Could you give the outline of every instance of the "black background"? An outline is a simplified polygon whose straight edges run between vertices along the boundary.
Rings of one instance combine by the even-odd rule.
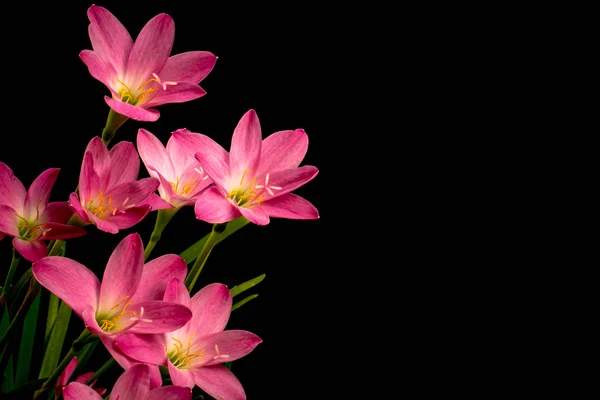
[[[259,335],[264,341],[250,355],[234,363],[233,371],[242,383],[250,399],[287,398],[286,392],[307,399],[316,386],[326,385],[323,392],[335,393],[336,389],[328,385],[331,358],[338,347],[333,330],[341,299],[334,300],[334,293],[339,287],[334,278],[341,268],[337,255],[331,252],[333,209],[326,206],[326,199],[344,201],[334,184],[328,167],[336,155],[332,150],[335,140],[351,133],[336,131],[336,105],[340,96],[337,92],[343,74],[361,75],[355,60],[362,55],[349,55],[348,71],[339,70],[332,61],[340,56],[338,43],[345,41],[345,33],[335,29],[336,15],[326,15],[322,10],[296,3],[262,9],[252,5],[210,4],[205,2],[169,1],[161,3],[104,1],[96,4],[106,7],[123,23],[134,39],[147,21],[161,12],[169,13],[175,21],[176,33],[172,54],[196,50],[212,51],[219,58],[214,69],[201,84],[208,94],[191,102],[159,106],[161,117],[157,122],[128,121],[118,132],[114,142],[122,140],[134,142],[138,128],[146,128],[166,144],[172,130],[183,128],[208,135],[228,150],[232,132],[242,115],[251,108],[255,109],[261,122],[263,137],[280,130],[304,128],[311,142],[303,165],[314,165],[321,171],[314,180],[295,192],[312,202],[320,211],[321,219],[314,221],[297,221],[274,219],[265,227],[249,225],[214,249],[199,280],[199,285],[222,281],[230,287],[263,273],[268,274],[264,282],[245,294],[260,293],[259,297],[232,314],[228,329],[246,329]],[[10,166],[26,187],[45,169],[58,166],[61,170],[51,201],[64,201],[76,186],[84,148],[93,136],[101,133],[109,109],[102,97],[110,92],[91,76],[78,55],[81,50],[90,48],[86,11],[90,4],[82,2],[73,5],[60,2],[43,5],[17,4],[9,14],[14,24],[2,26],[6,69],[2,78],[4,98],[0,160]],[[94,226],[89,226],[87,236],[67,242],[67,255],[89,267],[100,276],[110,254],[119,241],[129,233],[138,232],[146,243],[154,223],[154,214],[150,214],[142,223],[113,235],[98,231]],[[210,231],[210,225],[195,219],[192,207],[181,210],[167,228],[151,257],[169,253],[179,253]],[[0,263],[7,266],[10,261],[10,242],[8,238],[0,242]],[[84,326],[73,314],[67,340],[74,338]],[[93,369],[105,362],[106,352],[100,349],[87,370]],[[98,387],[110,387],[120,368],[98,382]],[[33,361],[33,371],[41,361],[40,353]],[[18,275],[28,265],[22,261]],[[142,164],[140,176],[148,176]]]

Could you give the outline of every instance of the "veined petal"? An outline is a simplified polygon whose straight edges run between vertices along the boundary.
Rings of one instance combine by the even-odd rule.
[[[138,121],[142,121],[153,122],[159,119],[160,115],[159,111],[154,109],[147,109],[137,106],[126,103],[120,100],[111,98],[106,95],[104,98],[109,107],[118,113]]]
[[[170,332],[183,326],[190,320],[192,313],[189,308],[179,304],[161,301],[145,301],[133,305],[128,309],[136,312],[135,316],[129,316],[129,323],[123,323],[124,326],[130,326],[131,323],[138,322],[127,331],[128,333],[151,334],[156,334]]]
[[[239,206],[239,210],[243,216],[253,223],[262,226],[267,225],[270,221],[269,215],[259,206],[254,206],[250,208],[240,207]]]
[[[205,95],[206,91],[199,86],[195,84],[183,82],[180,82],[175,85],[167,86],[166,91],[160,86],[153,94],[155,95],[146,103],[144,103],[144,107],[154,107],[169,103],[179,103],[193,100],[201,97]]]
[[[184,279],[171,279],[168,284],[164,293],[163,300],[167,302],[171,302],[183,305],[191,309],[191,302],[190,295],[184,283],[185,276]]]
[[[137,137],[137,147],[141,158],[149,173],[151,173],[150,167],[164,176],[167,180],[171,180],[175,181],[175,174],[171,158],[169,156],[166,149],[156,136],[144,129],[139,129]]]
[[[79,237],[83,236],[87,233],[84,228],[51,222],[47,222],[42,225],[43,231],[42,229],[43,235],[36,240],[50,240],[67,239]]]
[[[51,202],[46,207],[38,222],[48,222],[65,223],[72,216],[73,212],[70,207],[68,202]]]
[[[166,386],[151,390],[150,395],[148,400],[191,400],[192,392],[190,388],[178,386]]]
[[[174,22],[169,15],[163,13],[154,17],[146,24],[137,37],[130,54],[127,66],[127,81],[136,82],[139,86],[152,77],[152,73],[158,73],[164,66],[169,56],[173,45],[175,30]]]
[[[78,215],[83,221],[87,223],[91,223],[87,213],[83,208],[79,199],[79,198],[76,193],[72,193],[69,197],[69,205],[70,209]]]
[[[111,335],[99,334],[100,338],[102,342],[107,350],[115,360],[123,369],[127,370],[131,368],[136,365],[140,364],[138,361],[134,360],[123,353],[115,344],[115,339],[119,336]]]
[[[173,165],[175,175],[180,177],[190,169],[200,166],[197,160],[195,159],[194,154],[190,149],[187,140],[185,143],[180,140],[176,140],[173,135],[174,133],[186,135],[187,134],[194,135],[188,130],[184,128],[173,132],[167,143],[166,148],[167,153]],[[228,155],[224,154],[222,158],[226,159]],[[219,145],[214,142],[209,145]]]
[[[126,182],[138,180],[140,163],[138,154],[133,143],[122,141],[114,145],[114,146],[109,152],[111,163],[110,169],[111,169],[108,186],[113,187]]]
[[[138,181],[129,181],[112,188],[105,193],[105,197],[111,199],[111,206],[119,210],[125,210],[137,205],[148,197],[153,192],[159,187],[159,181],[155,178],[145,178]]]
[[[91,153],[93,162],[93,169],[100,179],[99,180],[99,186],[98,190],[104,190],[108,182],[110,174],[111,161],[108,149],[99,136],[96,136],[91,139],[86,148],[85,153]]]
[[[195,334],[196,337],[202,337],[217,332],[223,331],[229,319],[232,303],[232,296],[226,285],[218,283],[214,283],[206,286],[196,293],[191,299],[191,308],[193,316],[190,326],[190,332]]]
[[[72,374],[78,363],[78,360],[76,356],[74,356],[64,369],[59,376],[56,383],[57,389],[57,391],[59,387],[65,386],[68,382]]]
[[[117,336],[115,340],[115,345],[125,354],[129,357],[140,362],[158,365],[166,365],[167,361],[164,339],[164,335],[140,335],[124,333]]]
[[[113,222],[106,219],[100,218],[88,211],[86,211],[87,216],[90,220],[90,223],[95,224],[98,229],[108,233],[117,234],[120,228]]]
[[[135,400],[146,399],[149,397],[150,377],[150,370],[148,366],[144,364],[138,364],[126,370],[116,381],[110,394],[111,398],[121,400]]]
[[[154,193],[151,193],[145,200],[140,203],[140,207],[146,206],[150,207],[150,211],[155,211],[157,210],[173,208],[173,205],[166,201],[162,198]],[[161,191],[162,186],[159,186],[158,190]]]
[[[281,196],[263,202],[259,205],[253,207],[253,210],[258,209],[262,210],[271,217],[277,217],[281,218],[305,220],[318,219],[319,217],[319,212],[310,202],[303,198],[292,193],[288,193]]]
[[[37,220],[44,211],[48,203],[50,194],[60,170],[59,168],[51,168],[43,172],[33,181],[26,194],[23,213],[26,219],[33,219]]]
[[[15,237],[13,240],[13,246],[23,257],[29,261],[34,262],[40,260],[48,255],[47,248],[44,242],[40,241],[31,241],[23,240],[19,238]]]
[[[250,109],[240,120],[234,131],[231,144],[229,159],[229,163],[231,171],[231,176],[236,177],[241,177],[245,170],[249,170],[251,174],[256,175],[258,164],[260,160],[261,148],[262,141],[260,123],[255,111]]]
[[[208,336],[202,336],[198,335],[198,339],[193,342],[191,351],[195,354],[200,353],[204,356],[198,364],[203,366],[219,364],[230,361],[234,361],[250,353],[262,340],[256,335],[250,332],[242,330],[225,330],[227,331],[218,332]]]
[[[25,188],[19,179],[15,177],[12,170],[4,163],[0,162],[0,205],[6,205],[11,207],[18,212],[22,211],[22,208],[25,200],[26,192]]]
[[[302,128],[295,130],[288,130],[276,132],[269,136],[262,142],[261,157],[258,169],[257,176],[262,175],[269,172],[272,173],[276,171],[294,168],[298,167],[304,158],[308,148],[308,137]]]
[[[112,224],[118,229],[127,229],[135,225],[145,218],[148,213],[150,212],[151,208],[150,206],[145,204],[138,207],[133,207],[128,209],[123,213],[117,213],[114,215],[109,215],[106,222],[110,222]]]
[[[92,76],[93,77],[104,84],[109,89],[113,95],[118,96],[117,91],[112,87],[117,83],[116,79],[118,75],[113,65],[108,61],[98,56],[94,51],[88,50],[82,50],[79,55],[80,59],[84,62]]]
[[[136,291],[130,301],[134,303],[151,300],[163,300],[167,286],[171,280],[175,278],[183,282],[187,274],[187,266],[182,257],[174,254],[166,254],[152,260],[144,265],[142,275]]]
[[[272,194],[265,189],[261,192],[263,198],[263,203],[271,199],[281,196],[294,190],[302,186],[313,179],[318,173],[318,169],[313,166],[302,166],[304,167],[290,169],[276,172],[270,175],[268,183],[269,188],[275,186],[281,188],[278,190],[272,190]],[[262,179],[259,179],[260,184],[264,185],[266,176]]]
[[[193,371],[194,381],[197,386],[216,399],[239,400],[246,400],[246,395],[240,382],[230,370],[221,365],[214,365],[200,368]]]
[[[90,21],[89,33],[93,48],[102,58],[108,61],[112,64],[119,75],[124,73],[129,55],[133,46],[133,41],[127,30],[114,15],[104,8],[93,4],[88,10],[87,14]]]
[[[64,400],[102,400],[102,397],[91,387],[81,383],[77,382],[72,382],[64,388],[63,392],[63,396]]]
[[[81,202],[85,202],[103,189],[99,175],[95,172],[94,165],[93,156],[91,152],[85,152],[79,179],[79,186]]]
[[[216,63],[217,57],[210,52],[204,51],[191,51],[177,54],[168,58],[159,75],[162,81],[186,82],[198,85],[211,71]]]
[[[193,373],[191,369],[180,369],[176,367],[168,360],[168,367],[169,375],[173,384],[173,385],[190,388],[191,390],[195,386]]]
[[[96,310],[98,303],[98,298],[100,291],[100,282],[94,273],[81,264],[73,260],[64,257],[53,256],[46,257],[34,263],[32,269],[33,275],[39,283],[66,303],[83,319],[83,314],[86,308]]]
[[[218,188],[213,186],[204,191],[197,199],[194,208],[196,218],[203,221],[211,223],[224,223],[232,220],[240,216],[240,212],[223,194]]]
[[[99,311],[108,311],[116,305],[133,296],[140,282],[143,270],[143,244],[139,234],[133,233],[124,238],[117,246],[110,257],[104,272],[100,294]]]
[[[15,210],[7,205],[0,205],[0,231],[10,236],[16,237],[20,236],[18,228],[19,219]]]

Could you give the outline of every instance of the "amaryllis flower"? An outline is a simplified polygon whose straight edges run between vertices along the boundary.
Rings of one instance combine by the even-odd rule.
[[[55,396],[56,398],[60,397],[63,390],[69,381],[74,371],[78,364],[78,360],[76,356],[72,359],[61,373],[58,378],[56,383]],[[94,372],[88,372],[77,377],[75,381],[84,385],[90,377],[91,378],[94,374]],[[107,392],[105,388],[94,388],[93,390],[100,396]],[[89,387],[92,388],[96,384],[96,379],[90,383]]]
[[[117,335],[124,332],[153,334],[173,331],[183,326],[192,316],[189,308],[176,302],[169,302],[161,300],[168,282],[174,278],[184,280],[187,272],[187,266],[181,257],[171,254],[156,258],[145,265],[143,261],[143,245],[139,235],[135,233],[125,237],[115,249],[108,261],[101,283],[93,272],[80,263],[65,257],[46,257],[33,264],[33,274],[40,284],[68,304],[78,316],[82,318],[87,329],[93,334],[97,334],[116,361],[126,369],[132,365],[132,361],[114,348],[114,341]]]
[[[158,188],[161,198],[167,202],[165,208],[172,206],[176,208],[186,205],[193,205],[203,190],[212,183],[195,157],[177,141],[172,136],[165,147],[153,134],[144,129],[139,129],[137,140],[138,151],[150,175],[159,179],[161,183]],[[178,131],[189,133],[185,128]]]
[[[177,279],[173,279],[167,287],[164,298],[165,301],[176,302],[190,308],[193,314],[192,319],[182,328],[163,335],[144,335],[128,334],[120,335],[116,340],[116,346],[132,358],[146,363],[167,366],[173,384],[192,388],[196,385],[216,399],[233,400],[242,400],[246,398],[242,385],[232,372],[220,363],[237,360],[251,352],[262,340],[254,334],[243,330],[224,330],[230,316],[232,301],[231,293],[225,285],[216,283],[208,285],[195,294],[191,299],[185,285]]]
[[[295,219],[319,219],[318,211],[310,202],[290,192],[303,185],[314,178],[319,171],[313,166],[298,167],[305,155],[308,147],[308,138],[305,132],[301,129],[276,132],[262,141],[259,120],[254,110],[250,110],[242,118],[233,132],[230,154],[207,136],[177,131],[173,133],[173,137],[193,153],[215,185],[204,191],[195,205],[195,212],[198,219],[211,223],[225,223],[242,215],[255,224],[264,225],[269,223],[271,217],[277,217]]]
[[[207,93],[197,85],[207,76],[214,66],[216,58],[212,53],[204,51],[186,52],[169,57],[173,46],[175,29],[173,19],[168,14],[160,14],[151,19],[142,29],[134,43],[127,30],[114,15],[104,8],[92,4],[87,13],[90,21],[89,34],[93,50],[82,50],[80,57],[87,66],[91,75],[104,84],[112,92],[112,97],[105,96],[106,103],[116,112],[136,120],[145,121],[156,121],[159,117],[159,112],[152,108],[167,103],[178,103],[192,100],[200,97]]]
[[[122,374],[116,381],[110,394],[110,398],[116,400],[190,400],[192,393],[189,388],[174,386],[168,386],[151,389],[151,385],[150,368],[144,364],[140,364],[125,370]],[[90,387],[78,382],[72,382],[64,389],[63,394],[65,400],[102,400],[102,397]]]
[[[70,209],[67,202],[48,202],[53,186],[60,170],[56,168],[48,169],[38,176],[27,190],[9,167],[0,161],[0,240],[6,235],[14,237],[13,246],[25,259],[34,262],[48,255],[47,247],[43,240],[67,239],[81,236],[86,233],[84,228],[64,225],[73,213]]]
[[[79,179],[79,195],[72,193],[69,200],[70,206],[85,223],[95,224],[100,230],[111,233],[116,233],[121,229],[129,228],[143,219],[151,209],[149,198],[153,195],[157,197],[153,192],[158,188],[159,181],[152,177],[138,180],[139,168],[140,163],[138,155],[133,144],[129,142],[119,142],[109,151],[106,146],[99,137],[94,137],[89,143],[85,151]]]

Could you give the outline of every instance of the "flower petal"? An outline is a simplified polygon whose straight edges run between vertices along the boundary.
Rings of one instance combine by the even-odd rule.
[[[140,162],[138,154],[133,143],[122,141],[114,145],[114,146],[109,152],[111,166],[110,164],[111,173],[110,171],[109,188],[127,182],[137,180],[139,173]]]
[[[230,151],[229,163],[231,171],[231,176],[236,177],[241,177],[245,170],[250,170],[250,174],[256,175],[257,168],[260,158],[262,141],[260,123],[255,111],[250,109],[241,119],[235,129],[233,134]]]
[[[230,370],[221,365],[212,365],[194,370],[193,374],[195,384],[215,399],[240,400],[246,400],[246,395],[240,382]]]
[[[119,228],[113,221],[109,221],[105,219],[100,218],[90,212],[86,212],[87,216],[92,224],[95,224],[98,229],[108,233],[116,234],[119,230]]]
[[[148,131],[144,129],[139,129],[137,137],[137,147],[141,158],[151,176],[154,176],[151,171],[150,167],[164,176],[168,180],[176,181],[175,174],[171,158],[169,156],[165,148],[158,138]]]
[[[11,236],[16,237],[20,236],[18,228],[19,219],[15,210],[7,205],[0,205],[0,231],[7,235]]]
[[[91,387],[81,383],[77,382],[72,382],[64,388],[63,392],[63,396],[64,400],[102,400],[102,397]]]
[[[288,193],[278,197],[273,198],[258,205],[252,208],[262,210],[271,217],[305,220],[315,219],[319,219],[319,212],[310,202],[303,198],[292,193]]]
[[[86,212],[82,207],[81,203],[77,194],[76,193],[72,193],[69,197],[69,205],[70,209],[76,213],[83,221],[87,223],[91,223],[87,213]]]
[[[127,229],[135,225],[145,218],[152,208],[148,205],[141,205],[141,206],[128,209],[125,213],[117,213],[115,216],[111,215],[107,217],[108,221],[119,229]]]
[[[163,300],[167,302],[171,302],[183,305],[191,309],[191,302],[190,295],[182,279],[172,279],[167,286],[164,295]]]
[[[159,196],[152,192],[145,200],[140,203],[141,207],[145,206],[150,207],[150,211],[155,211],[157,210],[173,208],[173,205],[163,199]],[[159,186],[159,192],[160,190],[162,186]]]
[[[190,332],[197,337],[202,337],[217,332],[223,331],[229,319],[232,303],[232,296],[226,285],[218,283],[214,283],[206,286],[196,293],[191,299],[191,308],[193,317],[190,323]]]
[[[115,344],[115,340],[118,336],[113,335],[99,334],[100,338],[106,349],[122,368],[126,370],[140,363],[124,354]]]
[[[115,16],[103,7],[92,5],[88,10],[87,14],[90,21],[89,32],[92,45],[94,50],[99,56],[112,64],[119,75],[124,73],[129,55],[133,46],[133,41],[127,30]]]
[[[67,239],[79,237],[83,236],[87,233],[84,228],[62,224],[51,222],[47,222],[42,225],[44,234],[37,240],[48,240]]]
[[[18,212],[21,211],[25,200],[26,192],[25,188],[19,179],[15,177],[12,170],[4,163],[0,162],[0,205],[6,205],[11,207]]]
[[[259,206],[255,206],[251,208],[239,207],[239,210],[243,216],[254,224],[262,226],[267,225],[270,221],[269,215]]]
[[[150,370],[148,366],[144,364],[138,364],[126,370],[116,381],[110,394],[111,398],[121,400],[135,400],[146,399],[149,397],[150,375]]]
[[[104,196],[106,198],[111,199],[111,206],[120,211],[124,211],[137,205],[148,197],[153,192],[159,187],[159,180],[155,178],[145,178],[138,181],[131,181],[122,183],[106,192]]]
[[[66,223],[73,214],[68,202],[52,202],[47,205],[44,212],[40,217],[39,222],[47,222]]]
[[[71,359],[71,360],[67,365],[63,371],[62,371],[57,380],[56,385],[57,387],[64,386],[66,385],[70,378],[78,363],[78,360],[76,356]]]
[[[129,322],[123,322],[123,326],[128,326],[132,323],[139,320],[136,324],[126,331],[129,333],[150,334],[156,334],[170,332],[183,326],[190,320],[192,313],[189,308],[179,304],[161,301],[145,301],[133,305],[127,309],[136,312],[135,316],[129,315]]]
[[[29,261],[34,262],[39,260],[47,256],[48,254],[47,248],[44,242],[40,241],[31,241],[23,240],[19,238],[15,237],[13,240],[13,246],[23,257]]]
[[[186,82],[198,85],[211,71],[216,63],[217,57],[210,52],[204,51],[192,51],[182,53],[169,57],[159,74],[161,81],[165,81]]]
[[[168,367],[169,375],[173,384],[174,385],[182,387],[186,387],[191,389],[195,386],[193,373],[191,369],[179,369],[173,365],[169,360],[168,362]]]
[[[157,88],[152,98],[148,102],[143,104],[146,107],[154,107],[169,103],[179,103],[193,100],[201,97],[205,95],[206,91],[199,86],[195,84],[183,82],[179,82],[177,85],[167,86],[166,91],[161,87]]]
[[[197,340],[194,341],[191,351],[196,354],[200,353],[204,356],[199,364],[203,366],[209,365],[213,365],[237,360],[250,353],[262,340],[256,335],[250,332],[242,330],[225,330],[227,331],[218,332],[211,335],[202,337],[199,335]]]
[[[39,217],[44,211],[48,203],[49,197],[60,170],[59,168],[51,168],[41,173],[32,183],[27,192],[25,199],[23,212],[26,219],[35,220],[39,219]]]
[[[162,13],[151,19],[143,28],[136,39],[130,54],[127,66],[127,81],[132,82],[137,82],[138,87],[152,77],[151,73],[159,73],[165,64],[168,58],[172,48],[174,40],[175,28],[173,20],[169,15]]]
[[[192,391],[190,388],[178,386],[166,386],[151,390],[150,393],[149,400],[190,400],[192,395]]]
[[[83,203],[103,189],[100,177],[95,171],[94,166],[93,156],[91,152],[85,152],[82,164],[79,180],[79,192],[80,198]]]
[[[117,99],[115,99],[105,96],[104,98],[106,103],[116,112],[138,121],[144,121],[153,122],[159,119],[160,115],[160,111],[153,109],[147,109],[129,104]]]
[[[270,172],[298,167],[304,158],[308,148],[308,137],[302,128],[295,130],[287,130],[274,133],[269,136],[262,142],[261,157],[257,176]]]
[[[95,274],[83,265],[73,260],[64,257],[52,256],[38,261],[33,264],[32,271],[34,276],[39,283],[66,303],[83,319],[83,314],[86,308],[96,310],[98,303],[98,298],[100,291],[100,283]]]
[[[124,354],[133,359],[144,363],[148,363],[156,365],[166,365],[167,361],[165,345],[163,335],[140,335],[124,333],[117,336],[115,340],[115,344]]]
[[[263,202],[281,196],[294,190],[315,178],[319,171],[315,166],[304,166],[303,167],[290,169],[276,172],[270,175],[268,186],[271,187],[276,186],[282,188],[279,190],[272,190],[273,194],[272,195],[265,189],[260,193],[263,197]],[[263,184],[264,179],[259,179],[259,183]]]
[[[133,296],[140,282],[143,270],[143,252],[144,247],[139,234],[134,233],[125,237],[117,246],[110,257],[103,275],[102,284],[100,291],[99,311],[110,311],[112,307],[121,302],[126,298]]]
[[[240,216],[240,212],[222,193],[218,188],[213,186],[204,191],[197,199],[194,208],[196,218],[203,221],[211,223],[224,223],[232,220]]]
[[[109,152],[107,147],[98,136],[93,137],[86,148],[85,153],[91,153],[93,170],[99,177],[98,183],[94,185],[97,189],[97,191],[104,191],[107,185],[110,175],[111,162]],[[92,194],[96,193],[93,189]]]
[[[177,131],[173,132],[167,143],[166,148],[169,157],[172,162],[174,170],[176,176],[182,177],[188,170],[200,167],[199,162],[195,159],[193,150],[190,147],[189,139],[188,141],[177,140],[173,134],[194,135],[188,129],[178,129]],[[226,160],[228,157],[225,151],[221,148],[223,153],[222,157]],[[221,147],[217,144],[213,141],[209,145]],[[197,143],[196,146],[202,146],[202,143]],[[203,137],[199,140],[202,141]]]
[[[184,282],[187,272],[187,266],[182,257],[174,254],[167,254],[152,260],[144,265],[142,275],[136,291],[130,301],[134,303],[151,300],[163,300],[166,289],[170,281],[174,278]]]
[[[80,59],[84,62],[92,76],[93,77],[107,86],[113,95],[118,96],[118,94],[113,87],[117,82],[116,79],[118,75],[113,65],[108,61],[98,56],[98,54],[90,50],[82,50],[79,55]]]

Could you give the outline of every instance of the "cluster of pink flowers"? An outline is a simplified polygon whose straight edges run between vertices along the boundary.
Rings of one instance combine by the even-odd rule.
[[[193,206],[196,219],[210,223],[225,223],[242,216],[257,225],[267,225],[272,217],[296,219],[318,219],[318,211],[310,202],[291,192],[314,178],[319,171],[314,166],[300,166],[308,147],[308,136],[302,129],[279,131],[263,139],[258,115],[251,109],[241,117],[234,131],[229,152],[206,135],[182,129],[173,132],[165,145],[149,131],[139,128],[136,144],[120,141],[110,148],[100,137],[92,138],[83,154],[78,189],[64,202],[48,202],[59,171],[56,167],[46,170],[26,189],[8,166],[0,162],[0,238],[12,236],[14,248],[27,260],[33,262],[32,272],[37,281],[71,307],[91,333],[98,336],[111,355],[125,370],[112,389],[110,399],[191,399],[191,389],[197,386],[216,399],[245,399],[245,393],[239,381],[223,363],[234,361],[250,353],[262,341],[256,334],[241,330],[225,330],[232,307],[232,294],[224,284],[216,283],[204,287],[191,297],[184,283],[189,270],[182,258],[174,254],[166,254],[144,263],[144,244],[137,232],[126,236],[114,250],[107,264],[101,281],[87,267],[68,257],[48,255],[46,242],[83,236],[89,224],[111,235],[136,225],[153,211]],[[196,99],[207,94],[198,84],[209,74],[217,59],[211,52],[195,51],[170,56],[174,38],[174,23],[170,16],[162,13],[150,20],[134,42],[127,30],[108,10],[94,5],[88,9],[89,33],[93,50],[83,50],[80,55],[92,76],[106,85],[112,94],[104,99],[113,112],[138,121],[156,121],[161,114],[153,107]],[[67,399],[100,399],[106,389],[94,389],[84,384],[91,373],[67,383],[78,361],[74,358],[57,381],[55,392]],[[167,367],[173,386],[163,387],[159,366]],[[139,180],[140,156],[150,176]]]

